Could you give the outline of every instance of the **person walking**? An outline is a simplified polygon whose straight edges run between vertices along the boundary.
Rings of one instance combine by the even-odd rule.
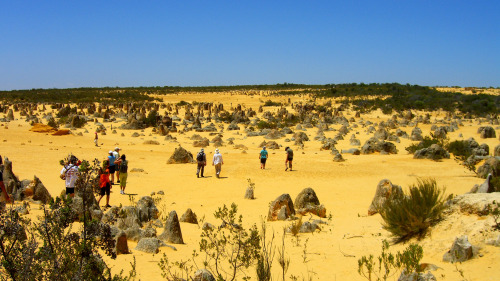
[[[117,183],[120,183],[120,179],[119,174],[120,174],[119,167],[120,169],[120,164],[116,164],[116,161],[120,159],[120,155],[119,153],[121,149],[119,147],[115,147],[115,150],[113,151],[113,155],[115,158],[115,168]]]
[[[198,153],[196,158],[197,162],[197,170],[196,174],[199,179],[200,175],[200,170],[201,172],[201,177],[204,177],[204,168],[206,165],[206,154],[204,153],[204,149],[202,148],[199,153]]]
[[[213,161],[212,165],[215,166],[216,176],[218,178],[220,177],[221,167],[223,165],[223,161],[222,156],[219,151],[219,149],[216,149],[213,157]]]
[[[80,174],[78,168],[76,164],[78,160],[75,156],[71,155],[69,161],[69,163],[63,167],[60,174],[61,178],[65,180],[66,194],[70,196],[70,197],[74,197],[75,189],[75,184]]]
[[[264,146],[260,152],[259,155],[259,157],[261,165],[261,169],[265,169],[266,162],[268,158],[268,153],[265,146]]]
[[[100,168],[99,172],[100,178],[99,182],[100,188],[100,197],[98,200],[98,206],[105,194],[106,196],[106,203],[105,208],[111,207],[109,203],[111,188],[110,180],[109,175],[109,164],[108,160],[104,160],[103,163],[103,167]]]
[[[115,163],[118,167],[119,165],[119,177],[118,182],[120,182],[120,194],[125,194],[125,190],[127,182],[128,174],[128,160],[126,160],[126,157],[124,153],[123,155],[121,155],[120,159],[116,160]]]
[[[287,171],[289,167],[291,172],[292,170],[293,152],[293,151],[290,147],[286,147],[285,149],[286,153],[285,167],[286,167],[285,171]]]
[[[113,151],[109,151],[108,154],[109,154],[108,158],[109,166],[109,171],[110,175],[111,185],[114,185],[114,177],[116,165],[115,164],[116,159],[113,154]]]

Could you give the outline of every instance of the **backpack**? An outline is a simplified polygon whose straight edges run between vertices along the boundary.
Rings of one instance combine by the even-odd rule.
[[[66,180],[66,176],[67,172],[73,167],[72,165],[68,167],[65,167],[66,170],[65,171],[63,174],[60,174],[60,178],[63,180]]]
[[[204,157],[204,153],[201,152],[197,154],[196,160],[199,162],[203,162],[205,160]]]
[[[128,161],[126,160],[124,161],[122,161],[120,165],[119,172],[122,173],[127,173],[128,167]]]

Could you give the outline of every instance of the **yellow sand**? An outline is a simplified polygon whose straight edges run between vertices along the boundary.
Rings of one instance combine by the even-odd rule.
[[[21,179],[32,179],[36,174],[54,197],[64,189],[64,183],[59,177],[60,168],[59,160],[72,153],[83,159],[104,159],[109,151],[119,146],[129,161],[129,169],[142,168],[145,173],[129,173],[127,193],[137,194],[135,200],[160,190],[165,192],[165,212],[176,210],[179,217],[189,208],[206,221],[217,224],[212,214],[218,207],[235,202],[244,218],[245,226],[259,224],[267,216],[269,203],[283,193],[288,193],[294,199],[303,188],[312,187],[333,218],[321,232],[299,235],[299,246],[290,234],[286,234],[286,255],[292,260],[286,279],[293,275],[306,278],[311,275],[314,280],[364,280],[357,272],[357,261],[362,255],[380,254],[381,240],[390,238],[388,232],[382,229],[380,215],[366,216],[378,182],[385,178],[405,188],[416,182],[417,177],[434,177],[439,185],[447,187],[447,193],[462,194],[470,190],[473,185],[483,182],[452,159],[436,162],[428,160],[416,160],[403,149],[412,142],[402,138],[398,145],[398,155],[343,155],[345,162],[335,163],[329,151],[320,151],[321,144],[314,140],[317,128],[306,129],[311,141],[305,142],[304,151],[291,144],[295,152],[293,172],[284,172],[284,149],[271,150],[266,169],[261,171],[258,156],[263,137],[247,137],[242,128],[241,132],[224,131],[223,136],[226,145],[220,148],[224,161],[222,168],[222,179],[215,178],[213,166],[207,166],[205,179],[195,178],[196,164],[167,165],[166,162],[178,144],[195,154],[200,148],[194,148],[189,137],[197,132],[173,133],[179,143],[170,142],[146,129],[139,138],[130,137],[134,131],[117,129],[117,135],[111,133],[110,126],[118,128],[121,123],[103,123],[108,130],[107,135],[99,135],[99,147],[93,146],[95,123],[88,123],[85,128],[73,131],[73,135],[59,136],[30,132],[31,126],[22,119],[0,127],[0,154],[12,160],[14,172]],[[454,265],[442,262],[442,257],[457,236],[468,234],[470,242],[481,247],[481,255],[458,266],[469,280],[498,280],[500,248],[484,244],[486,237],[493,237],[491,233],[470,232],[468,225],[485,222],[484,218],[457,215],[451,217],[432,229],[430,235],[420,242],[424,249],[423,262],[435,264],[442,268],[434,272],[438,280],[460,280]],[[164,252],[173,260],[188,259],[193,249],[197,249],[201,230],[195,225],[180,223],[185,245],[175,245],[177,251],[162,247],[160,254],[153,255],[134,250],[135,243],[128,241],[134,255],[121,255],[115,260],[106,259],[115,272],[131,269],[129,263],[136,256],[138,274],[141,280],[156,280],[161,278],[158,262]],[[236,94],[189,94],[165,96],[164,102],[195,101],[223,102],[226,109],[240,104],[255,109],[268,99],[284,102],[288,99],[257,95],[251,96]],[[449,135],[452,140],[473,137],[480,143],[487,143],[491,150],[499,143],[498,139],[480,139],[477,133],[478,123],[465,121],[464,126]],[[362,143],[371,136],[360,126],[337,145],[338,149],[349,149],[349,137],[355,132]],[[283,230],[291,222],[266,222],[267,228],[276,233],[275,244],[280,244]],[[113,186],[110,204],[115,205],[129,205],[129,196],[119,194],[118,186]],[[249,177],[255,184],[255,200],[243,200]],[[386,121],[391,117],[378,112],[361,117],[372,122]],[[229,137],[235,138],[234,143],[248,146],[247,154],[226,144]],[[276,260],[273,267],[273,280],[281,280],[279,266]],[[32,205],[31,217],[41,214],[37,205]],[[425,135],[429,134],[431,125],[419,125]],[[205,148],[209,160],[213,155],[214,146]],[[144,145],[145,140],[157,140],[161,145]],[[442,119],[445,115],[435,112],[430,120]],[[392,251],[404,249],[406,245],[391,246]],[[276,141],[284,147],[294,142],[285,143],[283,138]],[[354,112],[343,112],[347,118],[354,117]],[[256,280],[254,269],[249,269],[252,280]],[[337,132],[327,131],[325,136],[333,137]],[[291,97],[292,101],[300,101],[302,97]],[[412,128],[402,127],[409,135]],[[196,133],[212,139],[207,133]],[[264,110],[277,111],[276,106]],[[397,280],[397,274],[389,280]],[[336,130],[341,125],[332,125]],[[183,117],[183,109],[178,116]],[[76,136],[81,131],[84,136]],[[303,220],[311,219],[307,215]],[[457,137],[462,132],[463,138]]]

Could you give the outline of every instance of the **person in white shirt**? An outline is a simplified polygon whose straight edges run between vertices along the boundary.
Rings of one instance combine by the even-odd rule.
[[[213,157],[213,161],[212,165],[215,166],[216,176],[218,179],[221,171],[221,166],[223,165],[223,161],[222,156],[219,151],[219,149],[216,149]]]
[[[115,161],[119,160],[120,158],[120,153],[119,153],[121,149],[119,147],[115,147],[114,151],[113,152],[113,156],[115,157]],[[120,176],[119,178],[120,173],[119,168],[120,168],[120,164],[115,164],[115,171],[116,175],[117,183],[120,183]]]
[[[69,164],[63,167],[61,171],[61,177],[65,179],[66,195],[69,195],[70,197],[74,197],[75,188],[75,184],[80,174],[78,168],[76,164],[78,159],[74,156],[70,156]]]

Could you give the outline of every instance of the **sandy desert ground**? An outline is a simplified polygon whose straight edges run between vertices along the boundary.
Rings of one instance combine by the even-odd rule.
[[[108,135],[99,135],[99,147],[95,147],[93,141],[96,125],[88,122],[85,128],[73,130],[71,135],[56,136],[28,131],[31,127],[17,112],[15,121],[0,124],[0,154],[13,162],[14,173],[21,179],[32,179],[36,174],[53,196],[60,194],[65,184],[59,177],[60,166],[59,160],[72,153],[83,159],[104,159],[109,151],[118,145],[129,161],[129,168],[143,168],[143,173],[129,173],[127,192],[135,195],[135,200],[163,189],[165,193],[164,202],[167,211],[176,210],[179,217],[189,208],[209,222],[214,222],[213,212],[224,204],[236,203],[246,225],[259,224],[268,215],[269,203],[285,192],[294,199],[300,191],[307,187],[313,188],[331,219],[323,229],[312,234],[299,234],[299,246],[289,233],[285,238],[287,255],[292,259],[287,276],[294,275],[315,280],[365,280],[357,272],[359,258],[364,255],[380,254],[381,241],[391,236],[382,228],[380,215],[366,216],[379,180],[388,179],[406,189],[420,177],[434,177],[439,186],[446,187],[446,193],[463,194],[484,181],[450,158],[441,161],[417,160],[403,149],[413,142],[404,138],[396,145],[399,152],[394,155],[360,155],[342,154],[346,162],[334,162],[329,150],[320,151],[321,143],[314,140],[318,128],[310,128],[305,131],[311,140],[305,142],[303,150],[282,138],[275,141],[284,146],[278,150],[270,150],[267,168],[261,171],[258,156],[263,136],[247,137],[244,130],[223,132],[224,146],[220,147],[224,162],[220,179],[215,177],[213,166],[207,166],[205,178],[196,178],[196,164],[166,164],[167,159],[179,145],[195,154],[200,150],[193,146],[189,137],[196,133],[212,139],[209,133],[188,132],[183,134],[172,133],[179,142],[171,142],[151,132],[151,128],[145,129],[140,137],[131,137],[134,131],[119,129],[124,120],[104,124]],[[448,250],[456,237],[467,234],[471,243],[480,247],[480,255],[457,266],[463,270],[468,280],[498,280],[500,248],[485,244],[486,238],[493,238],[500,232],[484,231],[485,225],[492,224],[492,218],[473,215],[454,214],[432,228],[428,236],[421,241],[411,240],[420,244],[424,250],[423,262],[437,265],[440,269],[433,272],[438,280],[462,280],[455,266],[442,261],[443,254]],[[108,264],[116,271],[131,269],[129,264],[136,256],[138,276],[142,280],[161,280],[158,262],[164,252],[172,260],[187,259],[198,246],[201,230],[197,225],[180,223],[185,244],[176,246],[177,252],[163,246],[155,256],[134,250],[136,243],[129,241],[130,255],[119,255],[116,260],[108,260]],[[203,101],[223,103],[226,108],[239,104],[256,109],[266,100],[285,101],[288,97],[272,97],[220,94],[162,95],[164,103]],[[465,120],[459,130],[448,134],[451,140],[473,137],[480,143],[487,143],[491,150],[499,144],[498,138],[480,139],[476,129],[481,125],[476,121]],[[374,134],[366,134],[366,127],[358,126],[336,145],[338,150],[351,148],[349,138],[353,133],[363,143]],[[295,152],[293,172],[284,172],[285,148],[289,144]],[[110,205],[129,205],[129,196],[119,194],[118,186],[113,186]],[[292,222],[266,222],[268,230],[273,230],[280,242],[283,229]],[[433,120],[443,120],[445,113],[433,112],[430,124],[418,124],[424,135],[429,135]],[[375,123],[388,120],[390,116],[377,112],[360,116]],[[255,200],[243,199],[248,178],[255,183]],[[248,149],[245,153],[228,145],[226,139],[235,137],[234,144],[244,144]],[[275,260],[272,280],[281,280],[279,266]],[[32,203],[30,216],[35,217],[40,214],[39,206]],[[404,249],[408,244],[397,244],[390,247],[393,252]],[[205,149],[210,160],[215,148],[211,145]],[[354,112],[348,110],[343,113],[347,118],[354,117]],[[143,144],[147,140],[157,140],[159,145]],[[337,132],[325,131],[326,137],[333,137]],[[256,280],[254,269],[249,269],[252,280]],[[317,217],[307,215],[302,220],[317,219]],[[302,100],[297,96],[291,96],[292,102]],[[266,107],[265,110],[276,111],[278,107]],[[412,127],[402,127],[409,135]],[[116,134],[111,133],[111,126],[117,130]],[[389,280],[397,280],[398,273]],[[336,130],[341,125],[330,125]]]

